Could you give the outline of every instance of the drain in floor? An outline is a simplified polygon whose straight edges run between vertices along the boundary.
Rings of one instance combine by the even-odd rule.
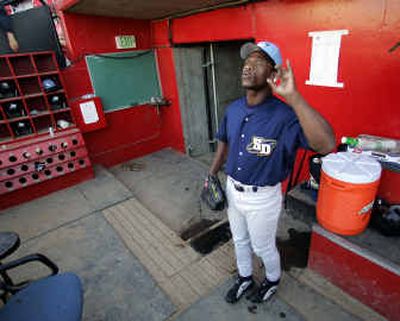
[[[288,230],[290,238],[285,240],[277,239],[277,245],[281,258],[282,267],[285,271],[289,271],[292,267],[305,268],[307,265],[311,236],[311,232],[299,232],[292,228]],[[199,224],[192,227],[186,235],[187,239],[189,239],[191,234],[196,235],[195,231],[200,236],[193,236],[189,243],[195,251],[204,255],[208,254],[227,242],[232,238],[228,221],[223,223],[207,231],[205,231],[209,226],[210,222],[200,222]]]
[[[189,242],[194,250],[204,255],[210,253],[219,247],[227,242],[231,239],[231,234],[229,225],[228,221],[210,230]]]
[[[281,256],[282,267],[285,271],[289,271],[291,267],[305,268],[307,265],[311,237],[311,232],[299,232],[292,228],[288,230],[290,238],[286,240],[277,239],[277,246]]]

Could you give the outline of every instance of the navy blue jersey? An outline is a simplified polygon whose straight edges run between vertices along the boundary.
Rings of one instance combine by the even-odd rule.
[[[4,6],[7,5],[16,3],[18,1],[10,0],[0,0],[0,30],[2,30],[4,32],[13,32],[13,29],[11,17],[9,16],[8,15]]]
[[[299,147],[309,148],[307,141],[296,115],[290,106],[275,97],[268,98],[261,104],[249,107],[244,96],[228,106],[217,134],[218,140],[228,143],[228,154],[226,166],[226,174],[247,185],[264,186],[271,186],[283,181],[288,175]]]

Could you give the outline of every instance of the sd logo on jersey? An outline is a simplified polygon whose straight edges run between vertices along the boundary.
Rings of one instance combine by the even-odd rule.
[[[270,156],[277,144],[277,141],[272,139],[267,139],[262,137],[252,136],[252,141],[246,148],[247,151],[252,154],[256,154],[258,156]]]

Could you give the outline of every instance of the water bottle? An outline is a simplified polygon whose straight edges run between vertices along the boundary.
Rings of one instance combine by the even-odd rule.
[[[350,146],[350,147],[359,149],[367,151],[370,150],[382,152],[387,153],[400,153],[400,142],[399,140],[382,137],[363,134],[356,137],[342,137],[341,142]]]

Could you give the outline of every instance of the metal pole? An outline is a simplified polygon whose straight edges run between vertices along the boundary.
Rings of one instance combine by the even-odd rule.
[[[215,128],[215,132],[218,130],[219,122],[218,112],[219,106],[217,94],[216,79],[215,61],[214,52],[214,44],[210,43],[210,56],[211,64],[212,80],[213,100],[214,104],[214,108]]]

